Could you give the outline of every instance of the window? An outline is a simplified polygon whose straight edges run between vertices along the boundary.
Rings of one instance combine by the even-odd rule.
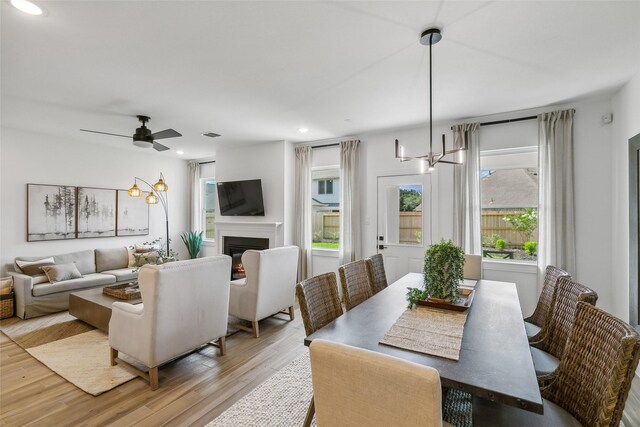
[[[340,159],[339,148],[335,147],[314,149],[312,159],[312,247],[314,248],[338,250],[340,233],[340,211],[339,178],[340,174],[339,165]]]
[[[480,161],[481,225],[483,256],[487,258],[526,261],[536,261],[538,236],[538,184],[537,147],[523,147],[514,149],[482,151]]]
[[[318,194],[325,195],[323,194],[332,195],[333,193],[333,179],[330,179],[326,180],[318,180]]]
[[[216,182],[215,179],[209,178],[203,178],[201,181],[202,207],[202,222],[205,233],[204,234],[204,239],[215,239],[215,234],[216,204],[217,196]]]

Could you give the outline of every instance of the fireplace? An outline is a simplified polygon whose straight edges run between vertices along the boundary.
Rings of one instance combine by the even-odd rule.
[[[246,277],[241,258],[244,251],[252,249],[258,250],[269,249],[269,238],[255,238],[231,236],[224,236],[223,241],[223,253],[230,256],[232,258],[231,273],[231,280],[241,279]]]

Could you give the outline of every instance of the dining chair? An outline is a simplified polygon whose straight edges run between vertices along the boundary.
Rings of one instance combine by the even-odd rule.
[[[555,425],[570,426],[619,426],[625,404],[640,355],[640,335],[630,326],[621,320],[586,302],[578,302],[575,311],[575,324],[567,343],[566,348],[557,371],[552,374],[539,378],[544,407],[544,415],[537,414],[514,407],[495,403],[477,397],[473,397],[473,427],[495,426],[498,419],[504,425],[538,427]]]
[[[296,293],[299,303],[304,326],[307,336],[321,328],[343,314],[343,312],[338,293],[336,275],[332,272],[328,272],[302,281],[296,285]]]
[[[317,339],[310,344],[311,367],[317,426],[413,426],[438,427],[449,424],[442,420],[440,377],[438,371],[433,368],[404,360],[384,354],[325,340]]]
[[[538,376],[550,374],[558,368],[560,359],[564,356],[567,341],[573,328],[577,303],[581,301],[595,306],[598,296],[596,292],[572,280],[564,275],[558,281],[551,308],[549,319],[541,331],[541,340],[530,344],[530,348],[535,369]]]
[[[343,314],[343,310],[338,293],[337,282],[335,273],[329,272],[302,281],[296,285],[296,294],[298,299],[306,335],[308,336],[334,320],[338,317]],[[312,395],[303,426],[308,427],[311,425],[315,411],[314,399]]]
[[[480,280],[482,277],[482,256],[476,255],[465,254],[464,256],[465,260],[463,272],[463,279]]]
[[[375,294],[386,288],[388,285],[384,264],[384,262],[382,254],[375,254],[365,260],[370,283],[372,286],[372,290],[374,294]]]
[[[340,277],[342,292],[347,312],[372,296],[373,292],[369,277],[365,260],[359,260],[340,266],[338,269]]]
[[[548,319],[551,312],[550,308],[552,303],[557,282],[560,277],[571,277],[568,273],[554,266],[550,265],[546,267],[542,291],[540,295],[534,312],[531,316],[524,319],[525,323],[525,329],[530,342],[538,341],[541,338],[540,333],[543,326]]]

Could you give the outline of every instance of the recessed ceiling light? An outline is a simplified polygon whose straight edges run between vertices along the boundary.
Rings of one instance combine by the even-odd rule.
[[[298,128],[298,130],[300,133],[304,133],[308,132],[309,129],[307,128],[302,127],[304,128]]]
[[[184,151],[182,150],[178,150],[175,152],[179,155],[183,155],[184,153]]]
[[[36,4],[26,0],[11,0],[11,4],[16,8],[25,13],[32,15],[43,15],[43,9]]]

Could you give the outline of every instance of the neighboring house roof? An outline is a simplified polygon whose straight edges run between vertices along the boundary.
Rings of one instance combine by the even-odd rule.
[[[415,212],[422,212],[422,203],[421,203],[412,210]]]
[[[314,198],[312,198],[312,206],[317,207],[338,207],[339,205],[339,203],[324,203]]]
[[[537,170],[532,168],[515,169],[495,170],[481,178],[482,182],[481,193],[481,204],[482,208],[501,208],[524,207],[537,207],[538,203],[538,187]]]

